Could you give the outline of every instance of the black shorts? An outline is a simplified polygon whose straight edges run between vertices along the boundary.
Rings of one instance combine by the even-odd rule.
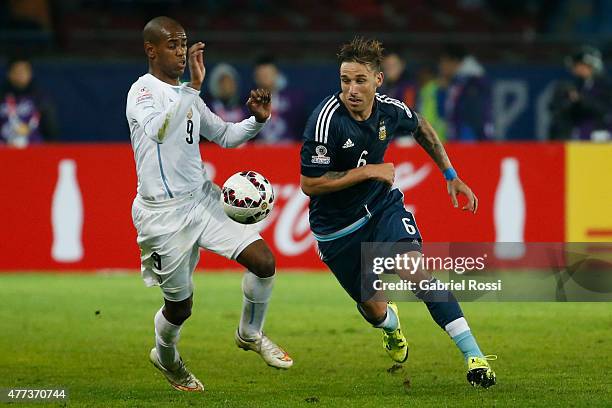
[[[331,270],[344,289],[358,303],[372,298],[375,292],[370,283],[378,276],[371,271],[365,271],[363,277],[361,269],[361,242],[379,242],[388,243],[403,242],[402,246],[403,252],[412,251],[421,251],[422,239],[413,215],[405,209],[402,201],[396,199],[393,203],[382,209],[369,220],[366,224],[356,231],[343,237],[330,241],[318,242],[318,246],[322,259]]]

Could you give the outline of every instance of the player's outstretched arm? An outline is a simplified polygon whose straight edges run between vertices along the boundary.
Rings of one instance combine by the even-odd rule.
[[[250,117],[238,123],[225,122],[208,108],[201,99],[197,101],[198,109],[201,115],[201,121],[200,132],[203,137],[223,147],[231,148],[236,147],[253,138],[263,127],[271,115],[271,97],[269,91],[261,89],[251,91],[250,96],[247,102],[247,106],[253,115]]]
[[[392,185],[394,180],[394,165],[391,163],[384,163],[380,164],[370,164],[345,171],[329,171],[319,177],[308,177],[301,174],[300,182],[302,191],[309,196],[320,195],[342,190],[364,181],[373,179],[387,183],[388,185]]]
[[[445,150],[435,131],[429,122],[419,114],[418,117],[419,125],[413,134],[415,139],[434,161],[441,171],[452,167],[450,160],[447,155]]]
[[[447,189],[454,207],[458,208],[458,202],[457,195],[462,194],[466,196],[468,200],[467,204],[462,207],[463,210],[468,210],[476,214],[478,203],[478,199],[472,191],[457,175],[443,146],[431,124],[421,116],[419,116],[419,125],[415,131],[414,138],[428,154],[444,174],[447,181]]]

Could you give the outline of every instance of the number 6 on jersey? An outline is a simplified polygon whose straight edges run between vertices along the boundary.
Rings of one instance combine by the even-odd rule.
[[[361,167],[366,165],[367,164],[365,156],[369,155],[367,150],[364,150],[360,155],[358,162],[356,167]]]

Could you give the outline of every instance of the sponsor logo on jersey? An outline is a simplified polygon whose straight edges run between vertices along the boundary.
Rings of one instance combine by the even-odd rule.
[[[345,149],[350,148],[355,146],[351,139],[349,139],[351,138],[347,139],[345,143],[343,144],[342,148]]]
[[[314,164],[321,164],[325,165],[329,164],[331,159],[329,159],[331,158],[326,156],[327,152],[327,148],[326,147],[322,145],[318,145],[315,149],[316,156],[311,156],[311,162]]]
[[[383,141],[385,140],[387,136],[385,124],[383,119],[379,123],[379,136],[378,134],[379,140]]]

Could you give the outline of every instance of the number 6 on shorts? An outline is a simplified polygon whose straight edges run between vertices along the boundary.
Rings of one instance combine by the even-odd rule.
[[[406,218],[402,218],[402,221],[406,230],[409,234],[413,235],[416,233],[416,229],[414,225],[409,217],[404,217]]]

